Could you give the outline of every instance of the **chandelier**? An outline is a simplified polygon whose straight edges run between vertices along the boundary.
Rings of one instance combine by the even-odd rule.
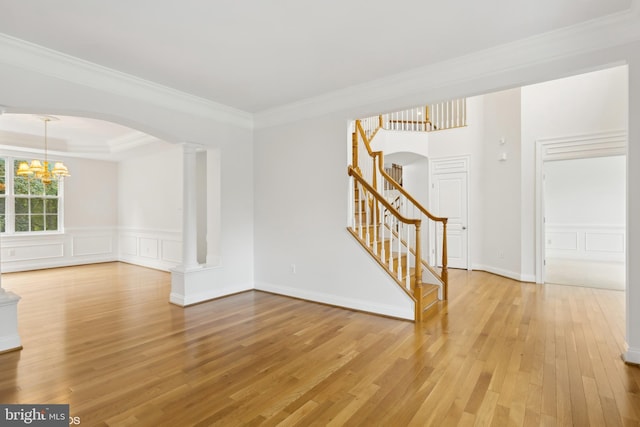
[[[34,159],[29,163],[25,161],[20,163],[16,172],[16,175],[22,177],[39,179],[44,185],[49,184],[54,180],[59,180],[70,175],[67,167],[61,162],[55,162],[52,169],[48,161],[47,144],[48,144],[47,133],[48,121],[57,120],[57,118],[49,116],[44,116],[40,118],[44,121],[44,160],[42,163],[39,159]]]

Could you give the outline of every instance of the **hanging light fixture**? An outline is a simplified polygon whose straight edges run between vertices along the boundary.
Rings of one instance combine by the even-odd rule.
[[[43,116],[42,119],[44,122],[44,160],[42,163],[39,159],[34,159],[29,163],[25,161],[20,163],[16,172],[16,175],[22,177],[40,179],[45,185],[49,184],[54,180],[59,180],[70,175],[67,167],[61,162],[55,162],[53,168],[49,168],[48,155],[48,136],[47,132],[48,128],[48,121],[56,120],[58,119],[50,116]]]

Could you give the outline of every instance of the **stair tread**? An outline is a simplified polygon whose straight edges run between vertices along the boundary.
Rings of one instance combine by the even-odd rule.
[[[425,293],[431,293],[436,292],[441,288],[437,285],[433,284],[428,284],[424,283],[422,284],[423,288],[423,295],[427,294]]]

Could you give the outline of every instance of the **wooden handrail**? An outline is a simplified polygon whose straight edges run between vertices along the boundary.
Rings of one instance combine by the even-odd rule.
[[[348,175],[353,177],[371,193],[377,201],[384,205],[387,209],[393,213],[395,217],[399,219],[402,223],[416,225],[421,223],[421,219],[410,219],[403,216],[386,199],[372,186],[350,165],[348,168]]]
[[[384,156],[382,151],[373,151],[369,141],[362,127],[360,120],[356,120],[356,128],[363,140],[368,153],[372,157],[378,157],[378,168],[383,176],[389,181],[412,203],[429,218],[435,221],[446,223],[447,218],[437,217],[432,214],[416,200],[388,174],[384,170]]]
[[[366,134],[363,128],[360,120],[356,120],[356,128],[358,132],[362,138],[369,155],[372,157],[376,157],[377,155],[383,153],[380,151],[374,152],[371,147],[370,144],[369,138],[367,138]],[[378,131],[381,127],[379,127],[375,130],[374,134]]]

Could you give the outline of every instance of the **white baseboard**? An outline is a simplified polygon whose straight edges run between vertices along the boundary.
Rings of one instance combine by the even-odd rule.
[[[183,307],[196,304],[223,297],[247,291],[254,289],[253,284],[239,284],[235,285],[225,287],[213,289],[205,292],[200,292],[196,294],[192,294],[187,296],[172,292],[169,299],[170,303]]]
[[[623,355],[625,362],[635,364],[640,364],[640,348],[629,348],[627,345],[627,350]]]
[[[2,273],[7,273],[55,268],[76,266],[81,265],[102,263],[119,261],[119,259],[112,255],[105,256],[87,257],[80,259],[76,259],[42,260],[25,261],[21,262],[3,264],[2,269]]]
[[[121,255],[117,261],[153,269],[163,271],[169,272],[171,269],[176,267],[176,263],[165,262],[154,259],[145,259],[142,257],[137,257],[123,256]]]
[[[357,300],[329,294],[278,285],[262,282],[255,282],[255,289],[257,290],[292,297],[309,301],[322,303],[334,306],[392,317],[401,319],[414,320],[414,305],[408,301],[406,308]]]
[[[505,277],[515,280],[523,282],[528,282],[535,283],[535,275],[527,275],[512,271],[490,266],[475,264],[472,269],[475,270],[479,270],[494,274]]]

